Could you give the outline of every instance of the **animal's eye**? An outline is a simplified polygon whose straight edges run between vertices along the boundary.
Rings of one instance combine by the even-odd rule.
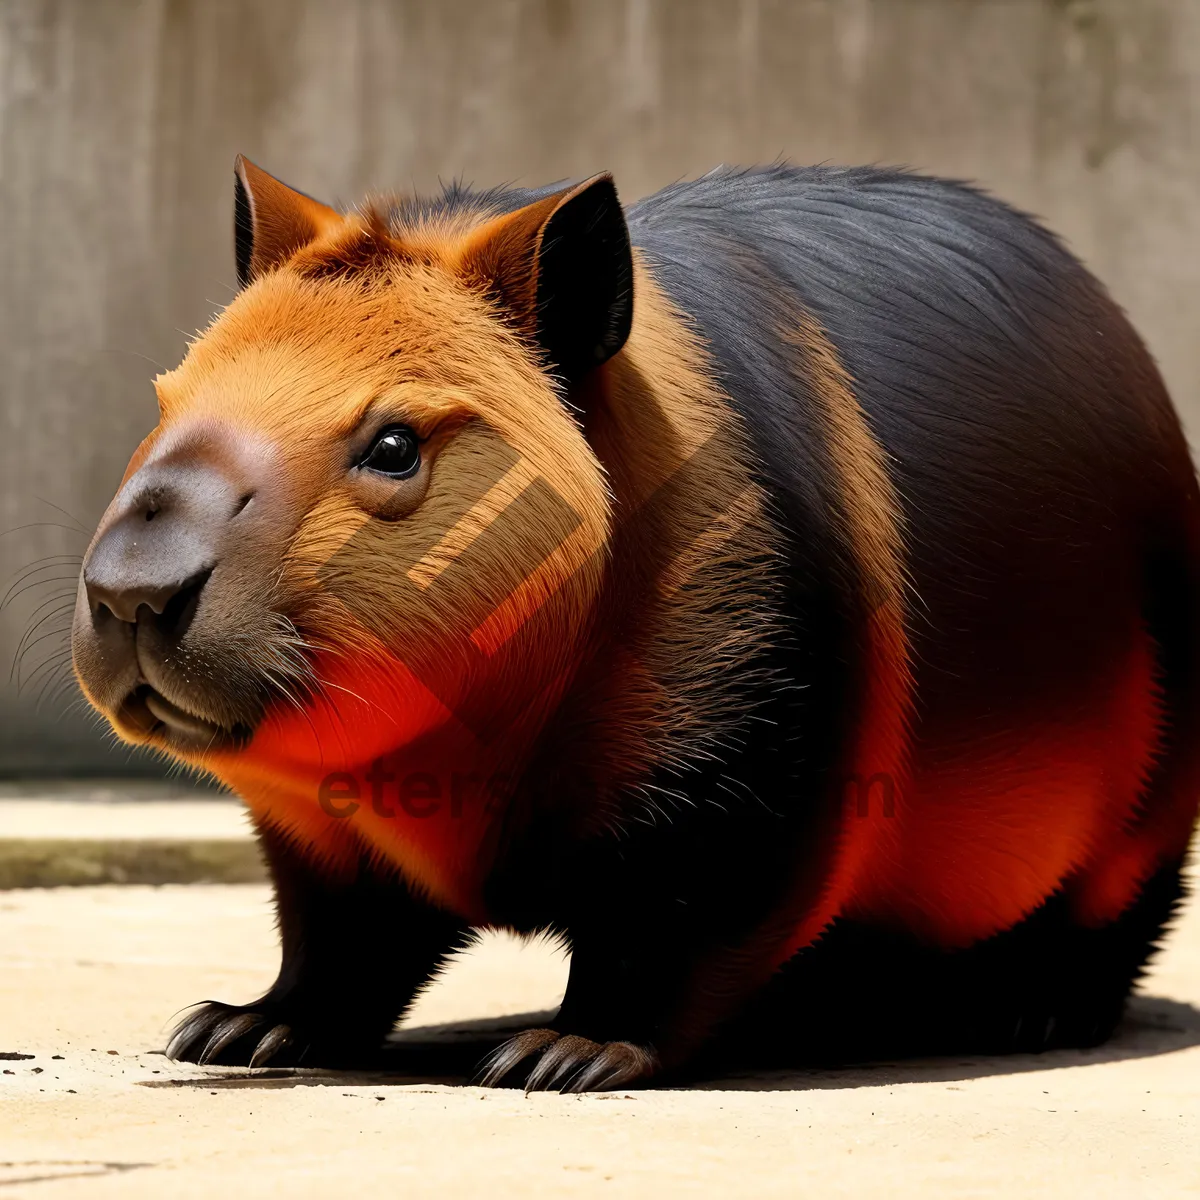
[[[420,443],[413,430],[405,426],[390,426],[381,431],[376,437],[358,464],[360,468],[367,469],[392,478],[403,479],[416,474],[421,465]]]

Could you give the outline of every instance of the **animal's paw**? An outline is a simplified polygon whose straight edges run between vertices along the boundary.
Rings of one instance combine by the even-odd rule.
[[[532,1029],[517,1035],[492,1052],[482,1064],[479,1082],[484,1086],[499,1086],[535,1057],[524,1080],[525,1091],[556,1090],[562,1092],[601,1091],[624,1086],[647,1079],[657,1072],[660,1063],[652,1048],[622,1041],[600,1043],[575,1035],[563,1035],[549,1029]]]
[[[222,1065],[251,1067],[296,1065],[308,1057],[311,1046],[309,1039],[298,1036],[279,1006],[266,1001],[253,1006],[235,1006],[207,1001],[193,1009],[179,1024],[171,1035],[166,1050],[167,1058],[204,1065]]]

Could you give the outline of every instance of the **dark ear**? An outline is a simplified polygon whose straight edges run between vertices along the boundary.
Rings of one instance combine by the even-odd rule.
[[[342,223],[343,217],[333,209],[291,188],[239,155],[235,161],[235,251],[238,283],[244,287],[262,274],[280,265],[304,246]]]
[[[542,350],[547,367],[570,386],[620,350],[630,333],[633,311],[633,268],[628,231],[612,178],[604,173],[488,223],[474,234],[464,256],[464,266],[495,295],[520,329],[533,339]]]

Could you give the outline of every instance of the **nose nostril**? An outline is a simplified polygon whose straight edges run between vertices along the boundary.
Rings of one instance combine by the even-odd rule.
[[[211,567],[198,573],[190,579],[184,582],[163,607],[157,621],[160,628],[177,636],[182,636],[194,617],[201,593],[212,573]]]
[[[254,497],[255,493],[251,490],[240,497],[232,515],[234,517],[238,516],[249,504]]]
[[[139,585],[102,584],[92,580],[86,582],[95,630],[121,625],[132,627],[153,624],[162,633],[178,638],[186,632],[196,611],[200,595],[214,569],[211,565],[195,573],[181,584]]]

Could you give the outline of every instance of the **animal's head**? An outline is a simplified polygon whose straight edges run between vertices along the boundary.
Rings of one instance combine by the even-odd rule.
[[[121,737],[206,767],[233,760],[257,744],[272,758],[326,755],[351,733],[359,763],[454,720],[486,738],[498,713],[510,722],[548,702],[570,669],[597,593],[612,516],[606,476],[582,431],[578,404],[596,367],[621,349],[631,326],[633,268],[623,215],[607,176],[556,192],[531,194],[514,210],[486,203],[339,214],[239,159],[235,202],[239,295],[192,345],[182,365],[156,379],[161,421],[137,450],[85,556],[73,632],[75,668],[85,693]]]

